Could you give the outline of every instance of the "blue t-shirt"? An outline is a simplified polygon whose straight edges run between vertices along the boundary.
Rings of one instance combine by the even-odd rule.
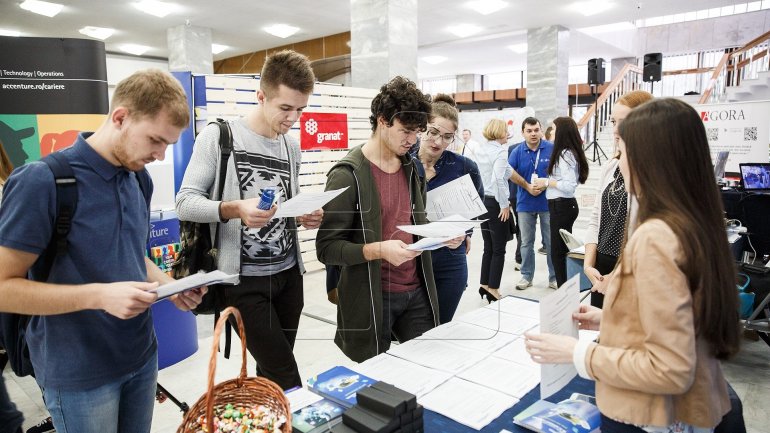
[[[83,140],[91,134],[81,134],[72,147],[62,151],[69,161],[77,180],[78,200],[69,235],[66,254],[55,259],[48,278],[48,282],[62,284],[107,283],[125,281],[146,281],[145,252],[149,231],[149,212],[135,173],[112,165]],[[66,314],[32,317],[26,336],[37,381],[43,386],[65,390],[80,390],[92,388],[136,370],[148,362],[157,349],[150,309],[129,320],[119,319],[101,310],[85,310]],[[44,162],[31,162],[15,170],[5,184],[3,201],[0,207],[0,245],[16,250],[41,255],[48,246],[56,213],[56,190],[52,172]],[[30,270],[32,277],[39,275],[40,259]]]
[[[553,144],[547,140],[541,139],[537,148],[533,151],[523,142],[518,145],[510,152],[509,159],[509,163],[514,170],[528,182],[531,182],[531,176],[535,171],[539,178],[547,178],[547,170],[553,149]],[[517,194],[517,212],[548,212],[548,207],[545,192],[537,196],[533,196],[523,188],[519,187]]]

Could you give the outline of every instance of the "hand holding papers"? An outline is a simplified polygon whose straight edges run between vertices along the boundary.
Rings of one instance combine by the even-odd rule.
[[[206,273],[197,273],[170,283],[165,284],[157,288],[158,299],[156,302],[171,296],[177,293],[197,288],[202,286],[206,286],[219,283],[237,278],[239,274],[230,275],[218,270]]]
[[[426,209],[428,220],[433,221],[438,221],[449,216],[458,215],[469,219],[483,215],[487,211],[484,205],[482,197],[479,196],[478,191],[472,181],[469,174],[467,174],[455,180],[427,192],[427,198]]]
[[[427,238],[442,238],[446,240],[465,234],[468,230],[483,222],[482,220],[472,220],[455,214],[431,223],[420,225],[401,225],[396,227],[405,232]]]
[[[275,214],[274,218],[296,217],[308,214],[322,207],[347,189],[347,187],[336,190],[320,192],[309,192],[301,193],[294,197],[284,202],[280,203],[278,209]]]

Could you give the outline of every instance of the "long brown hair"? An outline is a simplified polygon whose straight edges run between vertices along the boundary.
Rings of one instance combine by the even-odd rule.
[[[626,182],[639,198],[638,224],[655,217],[664,221],[677,236],[684,255],[679,267],[686,277],[692,294],[696,335],[701,336],[710,343],[713,355],[719,359],[727,359],[739,351],[740,335],[735,270],[724,230],[722,202],[714,179],[707,138],[702,120],[692,107],[681,101],[673,99],[659,99],[648,102],[633,110],[620,126],[620,134],[625,143],[630,174]],[[636,185],[640,191],[634,191]]]
[[[0,185],[3,185],[7,179],[10,175],[14,168],[12,163],[3,146],[2,140],[0,143]]]
[[[550,176],[553,172],[553,169],[564,151],[570,151],[573,155],[578,165],[578,182],[583,185],[588,177],[589,171],[588,162],[583,147],[583,143],[574,119],[564,116],[556,118],[553,122],[556,127],[556,132],[554,140],[554,147],[547,172]]]

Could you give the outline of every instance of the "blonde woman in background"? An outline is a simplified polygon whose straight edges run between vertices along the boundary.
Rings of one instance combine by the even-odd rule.
[[[497,301],[500,297],[499,289],[503,270],[507,242],[513,237],[508,220],[510,216],[509,199],[509,191],[507,181],[513,171],[507,160],[507,147],[508,135],[506,123],[500,119],[491,119],[482,131],[486,141],[479,146],[475,161],[478,167],[484,187],[484,202],[487,212],[482,218],[488,220],[481,224],[481,230],[484,243],[484,250],[482,258],[479,294],[489,302]]]

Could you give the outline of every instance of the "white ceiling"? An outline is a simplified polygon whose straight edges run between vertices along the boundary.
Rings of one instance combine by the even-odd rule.
[[[84,26],[112,27],[117,31],[106,42],[107,51],[119,52],[119,46],[128,42],[153,47],[145,56],[167,57],[166,29],[185,24],[212,28],[212,42],[232,47],[214,58],[218,59],[342,32],[350,30],[350,0],[294,0],[287,2],[256,0],[167,0],[176,4],[176,11],[162,19],[138,11],[130,1],[112,0],[59,0],[66,8],[53,19],[28,12],[18,7],[22,0],[0,0],[0,28],[20,31],[23,36],[54,37],[86,37],[77,32]],[[573,30],[587,27],[736,4],[735,0],[606,0],[612,7],[603,13],[587,17],[575,10],[569,0],[509,0],[506,8],[487,16],[480,15],[466,6],[466,0],[418,0],[418,32],[419,56],[440,55],[450,58],[446,62],[433,66],[419,60],[419,77],[444,76],[466,73],[486,73],[525,69],[527,54],[517,54],[507,49],[508,45],[526,42],[526,29],[559,24]],[[581,32],[570,31],[570,64],[584,64],[586,59],[594,57],[614,58],[637,54],[629,51],[629,41],[618,41],[618,34],[589,36]],[[301,28],[300,32],[285,40],[265,33],[261,28],[277,23],[289,24]],[[449,32],[449,28],[463,23],[474,24],[485,28],[480,34],[461,39]]]

